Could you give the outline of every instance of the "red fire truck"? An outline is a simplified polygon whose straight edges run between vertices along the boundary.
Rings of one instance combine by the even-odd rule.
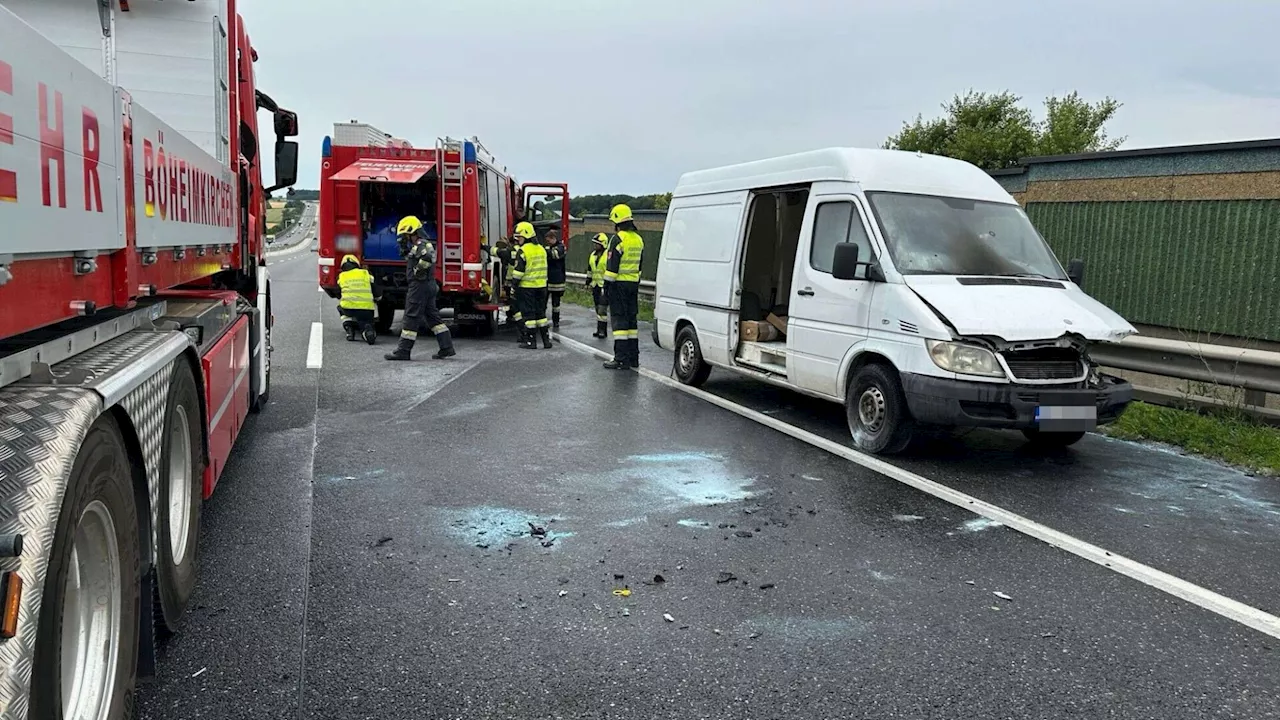
[[[477,140],[438,139],[433,149],[420,149],[370,126],[355,121],[336,124],[333,135],[323,139],[319,220],[319,284],[332,297],[337,297],[338,266],[345,254],[357,255],[384,288],[377,319],[378,331],[390,331],[395,311],[404,307],[406,279],[394,232],[399,219],[409,214],[421,218],[428,236],[437,242],[437,277],[442,290],[438,301],[442,314],[456,325],[490,333],[497,325],[502,305],[501,264],[494,249],[499,240],[509,239],[519,218],[531,221],[541,236],[551,227],[557,227],[567,244],[569,231],[568,186],[563,183],[533,183],[520,185]]]
[[[131,717],[136,679],[153,673],[156,635],[177,629],[195,587],[201,504],[213,492],[248,413],[264,407],[270,384],[271,287],[264,260],[264,194],[294,184],[297,164],[297,117],[255,88],[255,53],[233,0],[158,2],[147,0],[0,0],[0,720],[67,718],[99,720]],[[275,183],[262,187],[263,153],[274,151]],[[271,112],[274,146],[259,132],[258,111]]]

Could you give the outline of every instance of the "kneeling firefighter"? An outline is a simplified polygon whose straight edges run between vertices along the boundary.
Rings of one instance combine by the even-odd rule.
[[[546,350],[552,347],[549,324],[546,315],[548,295],[548,265],[546,248],[536,240],[536,232],[531,223],[521,222],[515,227],[515,235],[523,240],[517,252],[511,274],[515,287],[518,309],[524,322],[520,327],[520,346],[526,349],[536,349],[539,335]]]
[[[347,341],[354,341],[358,331],[369,345],[375,344],[377,335],[374,326],[376,303],[381,294],[380,289],[371,274],[361,266],[358,259],[354,255],[348,254],[343,257],[337,281],[340,293],[338,307]]]
[[[403,326],[399,344],[395,351],[385,356],[388,361],[409,360],[411,350],[419,333],[427,329],[435,336],[440,350],[431,357],[438,359],[447,358],[456,355],[449,330],[440,315],[435,302],[440,289],[435,277],[436,251],[434,245],[426,239],[421,221],[415,216],[405,216],[397,226],[398,243],[401,255],[406,259],[407,290]]]

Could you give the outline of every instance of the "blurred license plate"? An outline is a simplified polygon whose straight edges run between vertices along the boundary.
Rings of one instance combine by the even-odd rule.
[[[1095,429],[1097,425],[1097,410],[1095,405],[1076,405],[1074,406],[1038,406],[1035,411],[1035,419],[1039,429],[1046,431],[1086,431]]]

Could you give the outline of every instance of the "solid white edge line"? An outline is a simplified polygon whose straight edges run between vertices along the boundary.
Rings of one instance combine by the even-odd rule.
[[[306,367],[309,369],[321,369],[323,360],[323,323],[319,321],[314,321],[311,326],[311,331],[308,344]]]
[[[1280,638],[1280,618],[1129,558],[1122,556],[936,482],[875,457],[860,452],[705,391],[685,385],[646,368],[639,368],[640,375],[694,396],[924,492],[956,506],[995,521],[1024,534],[1226,618],[1273,637]],[[573,339],[557,334],[563,345],[609,360],[611,355]]]

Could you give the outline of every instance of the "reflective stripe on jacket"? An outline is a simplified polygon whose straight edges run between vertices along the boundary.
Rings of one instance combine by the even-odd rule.
[[[341,272],[338,277],[338,283],[340,290],[339,307],[344,309],[371,310],[376,309],[373,291],[373,279],[370,273],[362,268],[353,268],[353,269]]]

